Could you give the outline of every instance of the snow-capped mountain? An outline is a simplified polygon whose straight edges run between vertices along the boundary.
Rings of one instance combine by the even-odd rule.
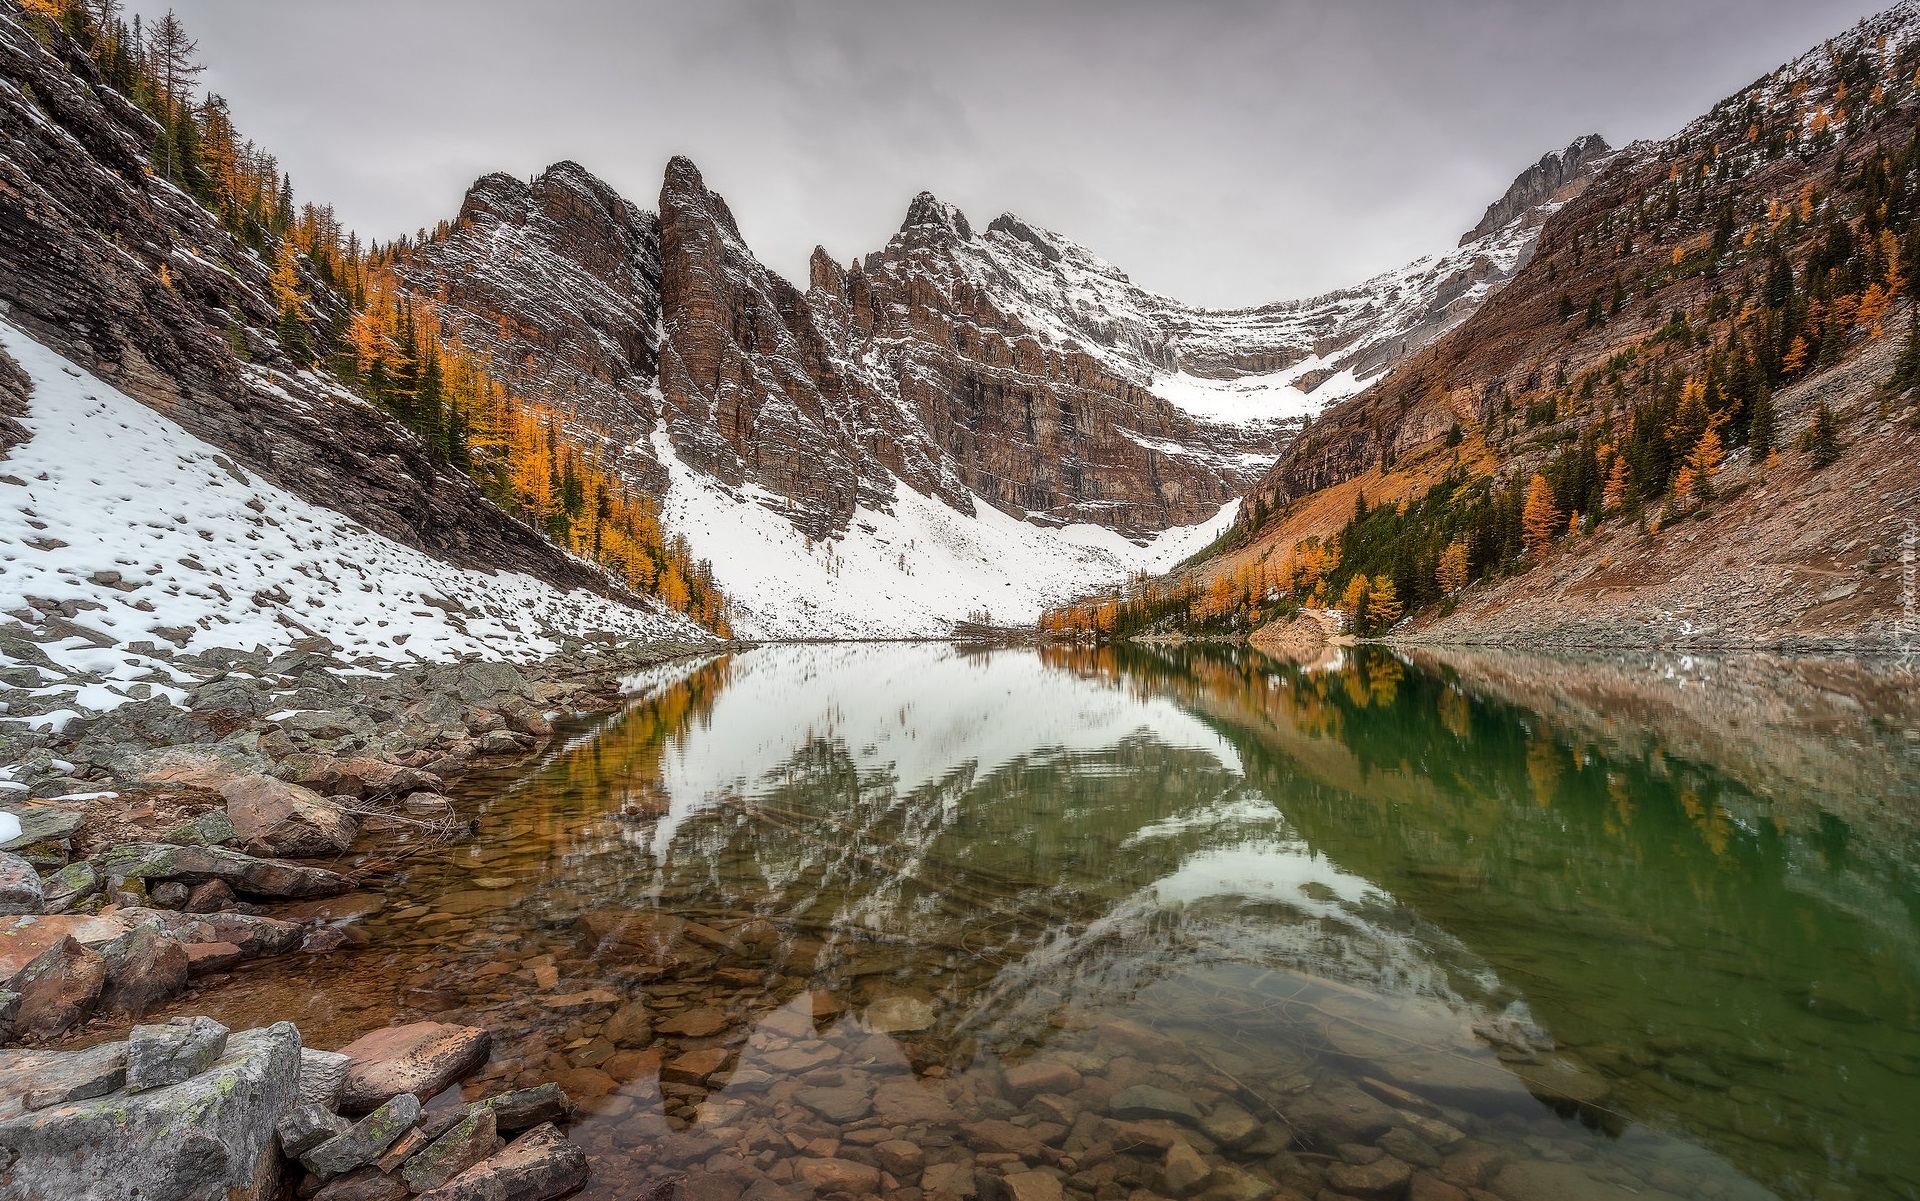
[[[403,280],[516,388],[547,401],[602,442],[630,479],[665,496],[665,517],[713,566],[751,633],[932,633],[977,610],[1024,620],[1049,601],[1134,571],[1163,568],[1203,545],[1231,515],[1226,507],[1282,453],[1304,420],[1458,324],[1525,262],[1544,217],[1582,187],[1607,149],[1590,137],[1528,169],[1464,245],[1326,297],[1235,311],[1201,310],[1146,291],[1087,249],[1008,213],[979,230],[957,209],[923,193],[885,248],[845,266],[816,250],[805,292],[756,260],[727,206],[685,158],[668,165],[657,215],[639,210],[576,164],[561,163],[528,184],[497,174],[475,184],[450,230],[411,249],[396,266]]]

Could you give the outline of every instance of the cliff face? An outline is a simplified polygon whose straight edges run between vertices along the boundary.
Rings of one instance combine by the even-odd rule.
[[[1600,135],[1589,135],[1577,140],[1561,151],[1546,155],[1536,164],[1520,174],[1502,197],[1489,207],[1481,222],[1461,238],[1462,246],[1493,233],[1546,204],[1572,199],[1567,190],[1592,174],[1590,170],[1611,154],[1611,148]]]
[[[92,60],[55,29],[37,41],[15,0],[0,0],[0,90],[0,316],[295,494],[347,514],[376,532],[460,566],[523,571],[562,586],[604,588],[605,582],[499,511],[467,480],[435,471],[418,441],[397,424],[320,376],[298,369],[277,341],[267,266],[191,198],[147,173],[147,152],[158,131],[152,120],[103,83]],[[326,289],[311,278],[313,336],[329,330]]]
[[[429,244],[419,255],[398,260],[395,268],[409,287],[439,300],[441,311],[466,347],[486,354],[493,373],[519,395],[567,398],[598,427],[646,430],[659,414],[649,390],[658,370],[660,233],[657,217],[627,202],[576,164],[561,162],[530,184],[500,173],[482,178],[468,191],[449,239]],[[645,476],[651,460],[629,454],[622,466],[656,487],[664,481]]]

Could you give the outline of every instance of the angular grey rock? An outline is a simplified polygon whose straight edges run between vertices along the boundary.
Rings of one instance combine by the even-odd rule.
[[[0,988],[0,1043],[12,1041],[13,1029],[18,1017],[22,998],[19,993]]]
[[[548,1123],[526,1133],[503,1150],[474,1166],[440,1187],[418,1195],[421,1201],[549,1201],[580,1188],[587,1181],[589,1170],[585,1152],[562,1135],[557,1128]]]
[[[66,913],[89,897],[98,894],[102,889],[102,880],[91,864],[83,861],[70,864],[44,878],[42,882],[44,895],[44,912],[51,914]]]
[[[160,841],[173,845],[210,846],[222,845],[234,841],[238,836],[231,819],[222,810],[210,810],[187,822],[174,826],[161,835]]]
[[[337,895],[351,890],[351,880],[330,870],[248,855],[215,847],[178,847],[158,842],[116,846],[95,859],[95,867],[107,875],[141,879],[176,879],[192,885],[219,878],[239,892],[274,898],[304,899]]]
[[[4,1196],[28,1198],[86,1198],[90,1201],[204,1201],[208,1198],[254,1199],[273,1195],[279,1161],[273,1149],[274,1127],[292,1102],[300,1034],[289,1022],[231,1036],[227,1054],[210,1069],[173,1088],[134,1095],[116,1095],[0,1120],[0,1146],[13,1159]]]
[[[45,901],[44,888],[39,873],[27,860],[11,853],[0,852],[0,914],[38,914],[44,911]]]
[[[479,1102],[495,1111],[499,1132],[506,1134],[515,1133],[573,1116],[574,1105],[558,1083],[549,1082],[533,1088],[513,1091]]]
[[[462,1172],[494,1154],[501,1148],[495,1112],[491,1107],[480,1105],[404,1164],[401,1174],[412,1192],[423,1192],[440,1187]]]
[[[189,978],[189,961],[184,947],[160,920],[150,918],[101,947],[99,953],[107,972],[100,998],[100,1007],[108,1013],[141,1017],[186,989]]]
[[[153,887],[150,894],[155,905],[167,909],[183,909],[190,895],[190,890],[187,885],[176,881],[165,881]]]
[[[177,1019],[164,1025],[136,1025],[130,1032],[126,1054],[126,1087],[129,1092],[140,1092],[179,1084],[206,1070],[225,1054],[229,1035],[229,1028],[209,1018],[195,1017],[190,1019]]]
[[[49,1054],[33,1067],[33,1079],[22,1100],[23,1108],[30,1111],[108,1095],[124,1087],[128,1063],[128,1049],[126,1043],[107,1043],[78,1052]]]
[[[416,1124],[421,1115],[420,1100],[410,1093],[401,1093],[362,1119],[346,1132],[311,1150],[300,1161],[316,1176],[325,1181],[374,1161]]]
[[[318,1106],[329,1111],[337,1110],[352,1058],[344,1054],[309,1048],[302,1048],[298,1088],[299,1100],[302,1105]]]
[[[276,1132],[280,1140],[282,1153],[290,1159],[298,1159],[315,1148],[350,1131],[354,1125],[351,1121],[316,1105],[302,1103],[297,1105],[277,1122]]]

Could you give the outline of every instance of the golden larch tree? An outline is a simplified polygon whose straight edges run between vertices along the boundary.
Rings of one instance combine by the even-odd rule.
[[[1536,473],[1531,480],[1522,515],[1523,540],[1528,549],[1536,553],[1543,552],[1559,531],[1563,518],[1557,507],[1551,487],[1543,475]]]

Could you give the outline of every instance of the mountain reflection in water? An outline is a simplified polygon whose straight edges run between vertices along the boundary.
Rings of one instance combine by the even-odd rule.
[[[1920,1197],[1912,1116],[1920,1110],[1920,903],[1915,900],[1913,715],[1896,684],[1852,666],[1743,674],[1741,665],[1396,658],[1363,650],[1315,672],[1238,651],[1060,650],[971,653],[930,645],[771,647],[635,678],[632,706],[578,734],[530,772],[472,786],[483,837],[411,870],[348,963],[315,964],[304,1004],[319,1029],[424,1009],[489,1026],[502,1036],[482,1088],[559,1076],[586,1104],[578,1136],[596,1160],[589,1196],[757,1196],[919,1188],[924,1197],[1202,1195],[1221,1201],[1330,1193],[1560,1197]]]

